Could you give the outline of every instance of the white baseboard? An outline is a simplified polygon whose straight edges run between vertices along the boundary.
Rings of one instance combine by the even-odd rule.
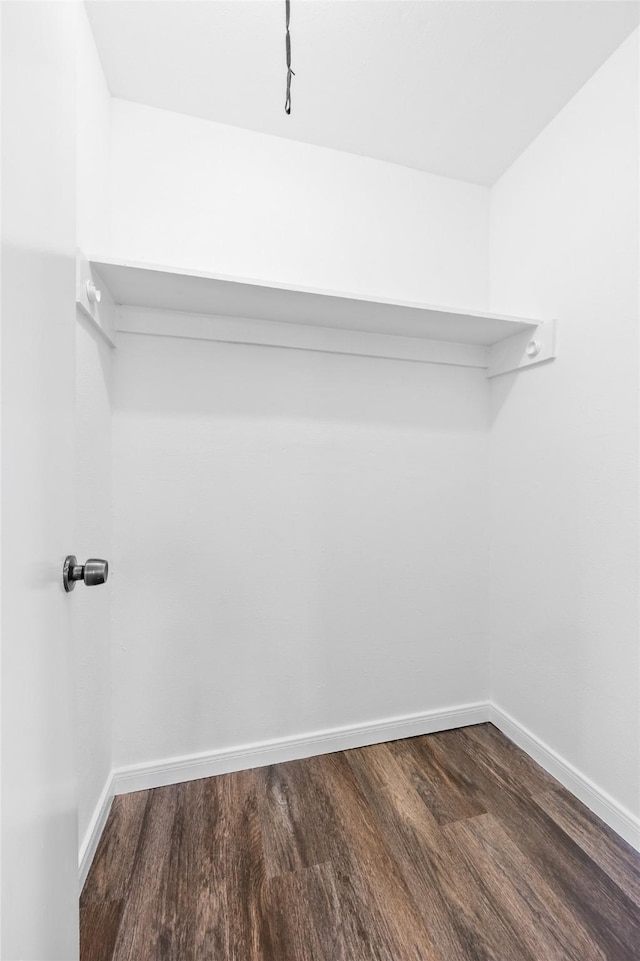
[[[79,889],[82,890],[108,817],[115,792],[113,775],[112,771],[106,781],[85,834],[80,844],[79,855]]]
[[[255,743],[236,748],[177,757],[152,763],[123,767],[113,771],[113,788],[115,794],[129,793],[191,780],[384,742],[486,722],[489,718],[489,706],[487,702],[478,702],[420,714],[407,715],[359,725],[329,729],[305,735]]]
[[[504,734],[588,807],[595,814],[633,847],[640,852],[640,820],[550,747],[493,702],[490,706],[490,720]]]
[[[113,796],[241,770],[467,726],[490,721],[631,845],[640,851],[640,820],[502,709],[490,702],[477,702],[434,711],[392,718],[366,724],[329,729],[306,735],[253,743],[242,747],[182,756],[115,769],[106,783],[80,848],[80,887],[84,884],[110,809]]]

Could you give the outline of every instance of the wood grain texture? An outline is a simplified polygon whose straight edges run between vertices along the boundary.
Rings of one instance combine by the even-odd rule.
[[[80,908],[80,955],[83,961],[108,961],[112,958],[125,901],[111,901],[100,903],[90,903]]]
[[[82,895],[81,961],[427,961],[637,961],[640,956],[640,857],[495,728],[488,724],[171,786],[116,799]]]
[[[81,908],[90,904],[124,899],[128,895],[131,876],[133,869],[142,827],[150,792],[144,791],[115,797],[89,873],[84,885],[81,898]]]
[[[438,753],[435,739],[421,738],[413,738],[390,743],[389,748],[401,766],[406,778],[410,780],[438,824],[444,824],[457,820],[475,816],[486,812],[482,799],[477,796],[474,785],[467,777],[464,771],[457,772],[447,764],[446,752]]]
[[[500,920],[503,942],[497,956],[543,959],[547,961],[606,961],[606,956],[575,916],[563,898],[524,855],[493,815],[487,814],[446,826],[444,830],[451,843],[451,857],[455,864],[456,888],[463,901],[475,907],[476,918],[481,919],[483,929],[488,921],[493,925],[497,916]]]
[[[334,819],[333,809],[318,773],[318,765],[304,760],[257,769],[254,774],[258,789],[260,827],[268,877],[274,877],[293,871],[323,863],[329,860]]]
[[[536,802],[563,831],[569,837],[616,883],[621,887],[640,910],[640,858],[635,850],[607,825],[597,821],[585,805],[566,791],[560,790],[553,790],[535,797]]]

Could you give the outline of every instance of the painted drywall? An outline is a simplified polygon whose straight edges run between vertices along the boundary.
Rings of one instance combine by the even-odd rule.
[[[498,378],[492,384],[491,474],[492,482],[492,692],[494,701],[627,810],[639,813],[640,771],[638,559],[638,286],[638,36],[637,31],[585,86],[494,187],[491,194],[491,309],[560,318],[559,358],[553,364]]]
[[[78,21],[76,105],[78,122],[77,137],[77,210],[76,215],[77,243],[85,252],[108,249],[110,242],[111,116],[111,99],[84,3],[79,3],[78,8]]]
[[[114,99],[112,127],[112,243],[114,254],[123,258],[308,286],[453,306],[485,307],[488,295],[488,189],[393,165]]]
[[[488,693],[487,578],[487,394],[484,371],[122,333],[119,338],[114,397],[114,554],[119,562],[115,589],[114,712],[114,762],[117,767],[391,718],[485,699]]]
[[[112,561],[111,530],[111,416],[110,393],[113,352],[81,310],[76,311],[76,407],[75,434],[74,537],[68,548],[83,562],[89,557],[103,557]],[[79,797],[78,816],[80,858],[90,842],[94,819],[111,772],[111,585],[109,581],[104,587],[87,590],[81,584],[68,599],[73,618],[77,696]],[[76,243],[83,250],[106,247],[109,238],[110,98],[83,3],[78,4],[77,86],[77,202]]]
[[[487,694],[487,392],[483,372],[286,350],[120,334],[115,375],[114,450],[114,549],[119,573],[114,588],[114,762],[117,767],[377,721],[483,700]],[[487,298],[488,190],[407,169],[115,100],[112,112],[112,247],[117,256],[326,288],[483,308]]]
[[[75,536],[70,547],[82,563],[90,556],[112,560],[111,471],[111,410],[110,395],[113,357],[111,349],[91,324],[78,312],[76,323],[76,419],[75,442]],[[93,816],[111,772],[111,581],[104,586],[89,590],[79,585],[71,598],[76,654],[76,681],[77,685],[79,801],[78,816],[80,851],[82,852]]]

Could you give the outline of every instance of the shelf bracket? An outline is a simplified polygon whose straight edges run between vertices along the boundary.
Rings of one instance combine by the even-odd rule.
[[[83,313],[111,348],[116,348],[115,336],[114,302],[112,297],[93,266],[81,251],[77,249],[76,264],[76,305]]]
[[[556,358],[556,320],[550,320],[493,344],[488,350],[487,378],[491,378],[505,373],[540,364]]]

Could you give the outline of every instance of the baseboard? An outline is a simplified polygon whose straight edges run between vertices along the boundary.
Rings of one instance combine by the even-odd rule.
[[[489,718],[496,727],[588,807],[595,814],[633,847],[640,852],[640,820],[550,747],[523,726],[504,710],[492,703],[490,707]]]
[[[80,848],[80,888],[84,884],[109,812],[113,796],[256,767],[462,727],[490,721],[631,845],[640,851],[640,820],[497,705],[490,702],[477,702],[435,711],[392,718],[366,724],[329,729],[306,735],[253,743],[237,748],[181,756],[155,762],[128,766],[114,770],[106,783]]]
[[[95,808],[93,815],[80,845],[79,854],[79,887],[81,892],[83,887],[109,814],[114,795],[114,784],[113,773],[110,773],[104,786]]]
[[[123,767],[113,771],[113,790],[115,794],[123,794],[236,771],[359,747],[486,722],[489,718],[489,703],[478,702],[425,713],[402,716],[359,725],[329,729],[301,736],[254,743],[237,748],[171,758],[152,763]]]

